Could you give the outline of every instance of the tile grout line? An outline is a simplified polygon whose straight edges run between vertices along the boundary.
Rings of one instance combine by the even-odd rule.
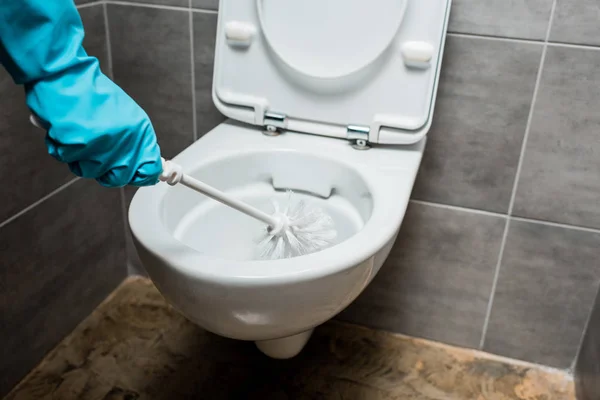
[[[111,4],[129,6],[149,8],[162,9],[175,11],[190,12],[190,11],[197,12],[211,13],[215,14],[218,12],[214,10],[200,9],[195,9],[191,10],[191,6],[189,2],[187,6],[172,6],[156,4],[151,4],[139,2],[135,2],[119,0],[105,0],[106,4]]]
[[[495,267],[493,279],[487,306],[486,311],[479,347],[480,350],[483,350],[487,334],[496,291],[500,273],[501,265],[502,265],[507,238],[510,226],[511,219],[507,217],[505,224],[499,250],[497,262]]]
[[[448,31],[447,36],[456,37],[477,39],[478,40],[487,40],[516,43],[533,44],[543,45],[545,43],[543,40],[529,39],[516,38],[497,36],[486,35],[471,33],[449,32]]]
[[[463,212],[501,218],[506,219],[507,215],[506,214],[498,213],[490,211],[475,209],[471,208],[444,204],[421,200],[411,199],[410,200],[411,203],[425,205],[433,207],[447,209],[460,212]]]
[[[83,9],[95,6],[104,4],[104,0],[100,0],[98,1],[94,1],[89,3],[78,5],[77,4],[76,9]]]
[[[107,0],[106,3],[110,4],[126,6],[130,6],[147,8],[162,9],[167,10],[187,12],[189,11],[189,7],[171,6],[156,4],[151,4],[140,2],[135,2],[116,0]]]
[[[585,323],[584,328],[579,341],[574,359],[573,360],[569,369],[570,372],[573,373],[576,367],[579,357],[581,350],[582,350],[591,320],[594,314],[596,304],[600,304],[598,300],[600,297],[600,289],[598,286],[596,289],[597,291],[590,310]]]
[[[127,228],[128,226],[127,213],[125,189],[122,187],[119,188],[120,200],[121,216],[123,224],[123,240],[125,244],[125,266],[127,274],[129,274],[129,253],[127,250],[127,236],[128,232]],[[105,29],[105,37],[107,49],[107,53],[109,73],[110,78],[114,81],[114,77],[112,57],[112,49],[110,35],[108,13],[108,6],[105,0],[103,6]]]
[[[193,8],[191,9],[192,13],[196,13],[211,14],[218,14],[218,10],[206,9],[197,8]]]
[[[492,285],[482,332],[479,348],[483,350],[485,344],[498,282],[503,259],[515,201],[518,184],[526,150],[528,138],[530,132],[539,89],[543,72],[551,29],[553,23],[557,0],[553,0],[543,47],[536,80],[534,87],[530,109],[524,135],[522,144],[510,199],[507,218],[501,242]]]
[[[77,177],[72,179],[66,183],[60,186],[56,189],[41,198],[15,214],[7,219],[0,223],[0,228],[2,228],[18,218],[23,215],[35,208],[50,198],[64,190],[77,181],[81,178]]]
[[[109,27],[108,12],[108,7],[106,1],[103,4],[103,9],[105,29],[105,38],[107,50],[107,58],[109,73],[110,78],[114,81],[113,63],[112,58],[112,48],[111,44]]]
[[[129,256],[127,234],[128,236],[128,223],[127,214],[126,199],[125,190],[122,186],[120,189],[120,194],[121,210],[123,222],[123,234],[124,234],[123,238],[125,246],[125,265],[127,276],[131,275],[130,274],[130,263]]]
[[[498,36],[493,36],[470,33],[449,32],[447,36],[480,40],[487,40],[513,43],[528,44],[547,45],[553,47],[560,47],[571,48],[594,51],[600,51],[600,45],[570,43],[554,41],[549,40],[546,42],[543,40],[527,39]]]
[[[517,169],[514,180],[509,205],[508,215],[512,215],[516,196],[516,193],[526,150],[527,143],[531,128],[535,108],[537,101],[538,93],[541,82],[548,44],[549,37],[552,23],[557,0],[553,0],[549,24],[546,34],[546,38],[543,48],[533,93],[532,100],[524,135],[518,162]]]
[[[578,231],[592,233],[596,234],[600,234],[600,229],[594,228],[582,227],[584,226],[571,225],[549,221],[531,219],[523,217],[507,216],[512,221],[517,221],[524,222],[532,224],[541,225],[552,227]]]
[[[600,234],[600,229],[560,223],[556,222],[532,219],[523,217],[510,216],[506,214],[495,212],[459,206],[445,204],[422,200],[410,199],[410,203],[418,204],[465,213],[475,214],[505,219],[509,219],[512,221],[518,221],[533,224],[559,228],[568,230],[572,230]]]
[[[548,42],[548,46],[555,47],[559,47],[576,49],[594,51],[600,51],[600,47],[592,45],[578,44],[567,43],[555,42]]]
[[[193,135],[193,139],[194,143],[198,138],[197,125],[196,98],[195,85],[195,63],[194,40],[194,28],[193,21],[192,4],[192,0],[189,0],[189,23],[190,45],[190,54],[191,76],[192,105]]]

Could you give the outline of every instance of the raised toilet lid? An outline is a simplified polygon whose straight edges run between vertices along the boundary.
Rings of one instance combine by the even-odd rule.
[[[295,131],[349,139],[364,139],[374,143],[409,144],[421,140],[431,125],[451,0],[221,0],[219,10],[213,86],[213,96],[216,106],[228,117],[256,125],[277,127]]]

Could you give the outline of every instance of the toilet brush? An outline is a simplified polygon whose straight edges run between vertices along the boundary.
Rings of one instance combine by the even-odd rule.
[[[323,249],[331,245],[336,236],[332,218],[321,209],[317,207],[309,208],[302,200],[293,206],[291,192],[288,198],[288,203],[282,210],[279,204],[273,201],[275,212],[270,215],[246,203],[232,197],[184,173],[181,166],[173,162],[162,159],[162,172],[159,179],[172,186],[180,183],[187,187],[203,194],[266,224],[265,236],[259,243],[259,253],[261,258],[274,260],[299,256],[312,253]]]

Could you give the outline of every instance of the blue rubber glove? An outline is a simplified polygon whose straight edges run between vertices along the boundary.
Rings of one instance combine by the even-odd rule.
[[[102,186],[117,187],[126,185],[143,186],[155,184],[162,169],[160,151],[152,125],[146,113],[121,89],[101,72],[97,58],[87,55],[82,45],[84,31],[79,14],[72,0],[0,0],[0,62],[12,76],[15,83],[24,85],[27,105],[47,131],[46,142],[49,153],[58,160],[67,163],[72,172],[81,177],[96,179]]]

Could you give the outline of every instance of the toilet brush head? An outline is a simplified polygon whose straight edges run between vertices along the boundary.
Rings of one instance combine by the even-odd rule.
[[[333,220],[325,211],[318,207],[311,206],[302,200],[296,201],[292,193],[288,192],[286,204],[282,207],[276,202],[272,201],[275,211],[273,215],[279,219],[281,225],[267,228],[262,239],[259,244],[259,258],[272,260],[290,258],[317,252],[332,245],[337,235]]]

